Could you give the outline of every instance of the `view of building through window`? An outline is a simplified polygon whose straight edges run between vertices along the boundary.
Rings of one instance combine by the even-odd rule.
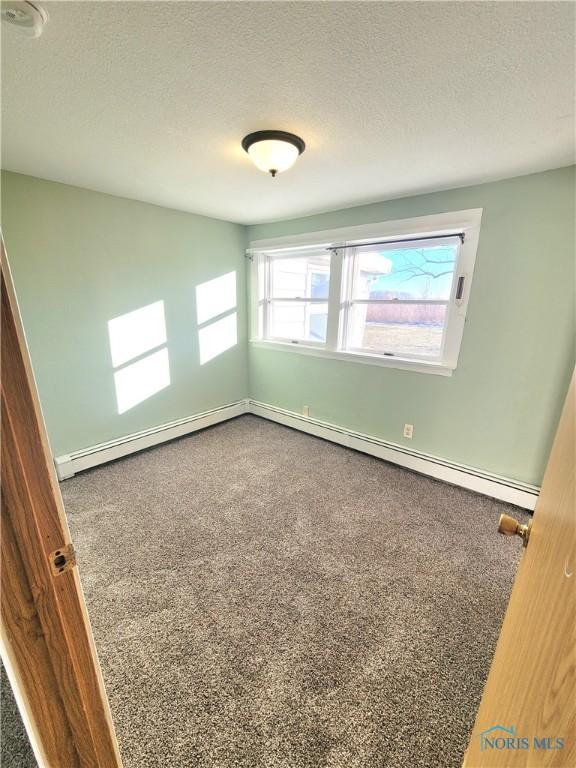
[[[270,295],[269,336],[281,339],[298,339],[313,342],[322,342],[326,341],[330,269],[330,254],[324,250],[288,258],[277,257],[270,260]]]
[[[332,357],[448,375],[456,368],[462,340],[477,247],[481,210],[470,210],[366,226],[316,232],[309,243],[299,235],[291,245],[287,238],[257,242],[251,252],[253,260],[253,341],[276,344],[278,349],[300,351],[304,354]]]

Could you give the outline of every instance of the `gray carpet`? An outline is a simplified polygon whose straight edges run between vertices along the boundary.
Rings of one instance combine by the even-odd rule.
[[[13,696],[11,687],[3,665],[0,663],[0,767],[5,768],[37,768],[37,764]]]
[[[78,476],[62,487],[89,609],[126,768],[400,768],[460,766],[496,641],[521,550],[520,542],[497,536],[498,514],[519,510],[251,416],[247,416]]]

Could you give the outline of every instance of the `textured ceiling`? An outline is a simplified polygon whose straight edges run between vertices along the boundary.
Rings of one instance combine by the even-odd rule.
[[[10,26],[3,29],[3,168],[175,208],[247,223],[269,220],[533,172],[574,162],[574,4],[561,2],[202,2],[86,2],[44,2],[51,19],[39,40],[20,38]],[[296,132],[307,141],[307,150],[293,169],[273,180],[254,168],[239,145],[247,132],[270,127]]]

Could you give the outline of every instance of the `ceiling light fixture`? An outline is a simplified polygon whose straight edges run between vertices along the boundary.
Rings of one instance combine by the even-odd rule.
[[[246,135],[242,141],[242,147],[246,151],[257,168],[265,172],[269,172],[273,177],[291,167],[295,162],[299,155],[305,151],[305,143],[300,137],[288,132],[276,130],[262,130]]]
[[[36,38],[40,36],[48,19],[48,15],[44,9],[37,4],[23,0],[8,0],[1,3],[1,15],[2,21],[16,28],[22,34],[28,37]]]

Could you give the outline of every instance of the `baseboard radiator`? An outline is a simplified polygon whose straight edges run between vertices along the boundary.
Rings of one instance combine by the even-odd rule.
[[[176,421],[56,458],[55,463],[59,479],[64,480],[83,470],[93,467],[247,413],[252,414],[376,457],[414,471],[509,503],[530,510],[534,510],[540,490],[538,486],[531,485],[437,457],[343,427],[325,422],[265,403],[247,399],[226,405]]]
[[[446,460],[368,435],[298,414],[294,412],[249,399],[249,412],[251,413],[373,456],[417,472],[530,510],[534,509],[540,488],[493,474],[471,467]]]
[[[78,472],[109,462],[128,455],[194,432],[241,415],[248,411],[248,400],[242,400],[228,404],[181,419],[138,432],[104,443],[54,458],[59,481],[72,477]]]

